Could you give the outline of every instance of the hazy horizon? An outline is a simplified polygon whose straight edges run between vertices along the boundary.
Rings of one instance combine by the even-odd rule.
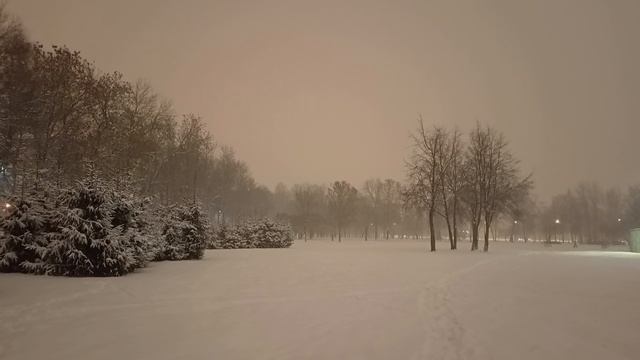
[[[469,129],[478,121],[493,125],[506,135],[525,172],[534,172],[535,193],[545,199],[581,181],[595,181],[607,186],[625,186],[640,182],[634,144],[640,131],[640,44],[639,1],[565,1],[516,2],[510,1],[402,1],[309,2],[295,1],[242,2],[226,1],[58,1],[10,0],[7,9],[21,19],[31,39],[46,44],[64,44],[81,53],[103,71],[120,71],[130,80],[145,78],[164,97],[172,101],[178,114],[191,113],[202,115],[217,142],[233,147],[238,157],[247,163],[257,181],[272,188],[278,182],[289,184],[304,182],[326,183],[344,179],[359,187],[365,179],[375,177],[405,180],[404,161],[410,150],[409,136],[420,112],[426,122]]]

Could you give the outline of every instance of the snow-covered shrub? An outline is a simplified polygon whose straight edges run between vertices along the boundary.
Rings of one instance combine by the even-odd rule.
[[[289,226],[275,222],[269,219],[264,219],[250,223],[248,227],[250,234],[247,235],[251,237],[253,245],[258,248],[283,248],[290,247],[294,241]]]
[[[120,241],[125,243],[129,247],[135,262],[134,267],[143,267],[154,258],[157,250],[157,239],[159,236],[159,231],[154,230],[158,225],[152,219],[151,211],[148,208],[150,202],[146,199],[140,199],[128,193],[115,192],[111,196],[110,203],[111,227],[110,236],[117,237]]]
[[[57,232],[49,234],[48,244],[42,252],[42,259],[45,264],[45,273],[52,275],[81,276],[119,276],[134,270],[139,265],[136,259],[130,235],[122,225],[112,227],[108,201],[103,188],[92,181],[82,181],[75,188],[67,191],[61,198],[61,206],[53,217],[52,222]]]
[[[41,258],[38,250],[47,245],[47,234],[50,229],[50,219],[52,207],[51,200],[48,194],[35,195],[21,200],[14,198],[10,200],[11,207],[8,216],[0,218],[0,272],[36,272],[38,267],[42,264]]]
[[[96,176],[90,176],[70,189],[61,189],[52,185],[43,187],[29,195],[19,199],[11,199],[12,209],[8,216],[0,216],[0,271],[72,276],[120,276],[144,266],[151,260],[177,260],[202,258],[209,237],[207,221],[197,206],[154,207],[150,201],[137,197],[135,193],[101,181]]]
[[[249,221],[231,228],[223,227],[219,228],[215,233],[215,240],[213,241],[212,248],[219,249],[259,248],[281,248],[290,247],[294,241],[289,226],[275,222],[269,219],[254,221]]]
[[[187,206],[173,206],[169,208],[164,218],[165,223],[162,230],[160,248],[154,260],[176,260],[201,259],[208,242],[208,224],[206,218],[201,212],[197,205]]]
[[[209,249],[233,249],[250,248],[254,247],[249,237],[247,237],[240,227],[229,227],[225,225],[222,225],[213,232],[212,239],[209,244]]]

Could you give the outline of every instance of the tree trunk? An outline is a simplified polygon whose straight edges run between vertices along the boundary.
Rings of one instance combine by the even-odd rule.
[[[473,223],[472,226],[472,243],[471,250],[473,251],[478,249],[479,235],[479,223]]]
[[[489,240],[491,225],[490,227],[490,222],[486,221],[485,226],[484,242],[484,246],[483,251],[486,252],[488,251],[489,247]]]
[[[458,232],[457,229],[457,200],[454,196],[453,209],[452,217],[453,233],[453,239],[452,248],[453,250],[457,249]]]
[[[456,248],[455,247],[453,237],[452,229],[449,210],[449,206],[448,206],[444,188],[441,190],[442,194],[444,213],[444,217],[446,222],[449,239],[450,245],[450,247],[452,250]]]
[[[450,247],[452,250],[456,248],[455,247],[453,237],[453,232],[450,220],[448,215],[445,216],[445,217],[447,228],[449,238],[450,246]]]
[[[432,207],[429,211],[429,216],[428,214],[429,220],[430,240],[430,251],[434,252],[435,250],[436,252],[436,238],[434,226],[434,217],[435,209]]]

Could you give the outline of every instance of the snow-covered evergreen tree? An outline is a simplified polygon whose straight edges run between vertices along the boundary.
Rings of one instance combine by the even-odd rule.
[[[228,227],[227,225],[223,225],[217,228],[213,234],[213,238],[210,244],[211,244],[210,248],[215,249],[234,249],[249,248],[253,247],[250,243],[250,239],[242,234],[239,230],[239,227]]]
[[[124,192],[112,191],[110,198],[109,205],[112,227],[109,236],[117,238],[121,242],[126,244],[131,252],[135,261],[134,267],[143,267],[155,257],[156,248],[154,239],[157,235],[152,229],[154,225],[149,219],[148,199],[141,199],[129,192]]]
[[[47,245],[47,235],[50,230],[50,220],[52,208],[48,194],[38,193],[20,199],[16,198],[10,199],[9,215],[0,219],[0,271],[7,272],[42,272],[42,261],[40,256],[41,250]]]
[[[52,219],[52,223],[57,229],[56,233],[50,234],[47,248],[43,255],[43,259],[46,263],[46,273],[53,275],[80,276],[117,276],[125,274],[133,270],[137,264],[133,252],[130,247],[126,236],[121,236],[123,229],[118,227],[112,228],[107,199],[103,188],[93,178],[78,183],[76,187],[66,192],[61,199],[61,206]]]
[[[294,241],[289,226],[267,219],[263,219],[256,221],[249,221],[231,228],[224,226],[221,227],[214,232],[215,238],[212,242],[211,248],[220,249],[262,248],[281,248],[290,247]]]
[[[283,248],[290,247],[294,241],[289,226],[275,222],[269,219],[264,219],[254,222],[251,227],[253,242],[257,248]]]
[[[208,241],[208,224],[206,218],[201,212],[199,206],[195,205],[186,206],[174,206],[169,209],[162,232],[162,241],[161,248],[156,257],[156,260],[175,260],[198,259],[202,258]]]

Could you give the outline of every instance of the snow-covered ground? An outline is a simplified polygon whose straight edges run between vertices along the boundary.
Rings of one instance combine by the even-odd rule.
[[[366,242],[353,240],[339,244],[326,241],[299,242],[289,249],[208,251],[203,261],[165,262],[121,278],[60,278],[0,273],[0,359],[157,359],[582,359],[638,359],[640,355],[640,254],[636,254],[556,245],[548,249],[539,244],[492,244],[491,253],[470,253],[465,242],[457,252],[448,251],[444,242],[437,253],[428,253],[424,242],[395,240]]]

